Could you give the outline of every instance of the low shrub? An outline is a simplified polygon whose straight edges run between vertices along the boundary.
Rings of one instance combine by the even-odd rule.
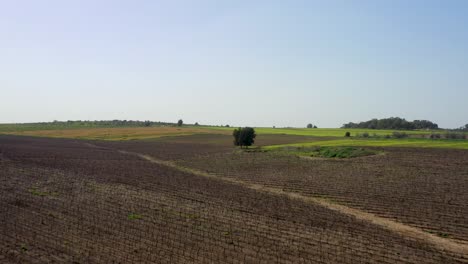
[[[409,136],[404,132],[393,132],[392,134],[393,138],[401,139],[402,138],[406,138]]]
[[[369,137],[369,133],[365,132],[361,134],[358,134],[359,137],[368,138]]]
[[[445,138],[448,139],[465,139],[465,135],[461,133],[449,132],[448,132],[445,134]]]
[[[312,154],[311,156],[315,156],[329,158],[349,158],[360,157],[365,156],[374,155],[377,153],[374,151],[361,148],[349,147],[322,147],[318,149],[317,153]]]
[[[283,148],[275,150],[281,152],[287,152],[288,154],[292,154],[300,156],[312,157],[331,158],[351,158],[375,155],[381,152],[375,150],[356,147],[318,147],[320,146],[312,147],[296,147],[288,146]]]

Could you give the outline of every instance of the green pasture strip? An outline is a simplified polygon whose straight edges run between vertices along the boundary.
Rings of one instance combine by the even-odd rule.
[[[299,147],[320,146],[348,146],[371,147],[406,147],[439,148],[467,149],[468,149],[468,140],[452,140],[440,139],[436,140],[428,139],[340,139],[338,140],[330,140],[313,142],[305,143],[287,144],[279,145],[272,145],[264,147],[266,149],[271,149],[284,147],[289,146]]]
[[[428,130],[385,130],[363,129],[353,129],[331,128],[318,128],[314,129],[302,128],[274,128],[257,127],[255,130],[257,135],[268,134],[275,134],[298,135],[307,136],[330,137],[344,137],[346,132],[350,132],[352,137],[358,134],[368,133],[371,137],[375,134],[381,136],[390,135],[394,132],[403,132],[409,135],[425,135],[434,133],[443,134],[447,132],[443,130],[436,130],[432,131]],[[233,130],[235,127],[202,127],[204,128],[208,128],[212,130]]]
[[[271,148],[266,150],[262,148],[258,149],[261,151],[266,151],[276,153],[280,153],[293,154],[299,156],[310,157],[333,158],[351,158],[367,156],[376,155],[384,152],[373,149],[368,149],[360,147],[345,147],[329,146],[321,147],[323,146],[301,147],[287,146],[280,148]]]

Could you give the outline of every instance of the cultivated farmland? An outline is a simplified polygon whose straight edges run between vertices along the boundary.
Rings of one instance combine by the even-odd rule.
[[[290,153],[270,151],[242,151],[232,146],[232,137],[226,132],[212,134],[205,132],[182,133],[174,127],[170,137],[147,133],[151,140],[116,140],[121,134],[107,136],[113,141],[67,139],[5,135],[0,137],[0,263],[466,263],[468,259],[468,200],[468,151],[463,149],[433,148],[372,148],[378,155],[347,159],[330,159],[298,156]],[[319,144],[330,141],[332,137],[260,134],[257,145]]]

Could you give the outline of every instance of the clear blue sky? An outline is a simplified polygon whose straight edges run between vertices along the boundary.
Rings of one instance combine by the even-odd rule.
[[[29,122],[34,121],[122,119],[172,121],[182,118],[187,123],[269,126],[304,126],[310,122],[322,127],[338,127],[347,122],[394,116],[416,119],[429,119],[444,127],[460,127],[468,122],[468,1],[430,1],[426,0],[370,1],[217,1],[97,0],[55,1],[17,0],[0,2],[0,122]]]

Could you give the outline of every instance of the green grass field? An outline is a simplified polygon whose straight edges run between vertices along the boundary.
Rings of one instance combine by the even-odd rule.
[[[445,134],[446,130],[412,130],[408,131],[400,130],[384,130],[362,129],[323,128],[312,129],[302,128],[255,128],[257,135],[260,136],[266,134],[279,134],[324,137],[329,137],[321,141],[316,141],[308,143],[303,143],[280,145],[273,145],[265,148],[273,148],[287,146],[349,146],[372,147],[418,147],[441,148],[445,148],[468,149],[468,140],[433,139],[421,138],[408,138],[398,139],[392,138],[388,139],[380,138],[354,138],[359,134],[367,133],[372,137],[376,136],[380,137],[388,135],[392,135],[395,131],[413,136],[422,135],[429,135],[433,133],[441,134]],[[216,127],[209,127],[213,130],[231,130],[234,128]],[[345,132],[350,132],[352,138],[344,138]]]
[[[294,155],[305,157],[324,158],[354,158],[359,157],[370,156],[379,154],[384,153],[374,149],[370,149],[358,147],[324,146],[317,146],[305,147],[301,146],[297,147],[291,146],[290,144],[284,147],[269,148],[265,149],[265,148],[252,149],[253,152],[260,150],[262,152],[267,151],[273,153],[285,154]]]
[[[329,137],[344,137],[345,133],[349,131],[352,137],[366,132],[371,136],[375,134],[379,136],[391,135],[394,131],[403,132],[409,135],[427,135],[433,133],[444,133],[444,131],[417,130],[403,131],[405,130],[384,130],[362,129],[353,129],[331,128],[319,128],[315,129],[299,128],[267,128],[259,127],[254,129],[258,135],[267,134],[276,134],[299,135],[306,136]],[[235,128],[217,127],[205,127],[214,130],[232,130]]]
[[[316,142],[293,144],[275,145],[264,147],[268,149],[283,147],[288,146],[293,146],[297,147],[301,146],[305,147],[318,146],[348,146],[371,147],[401,147],[444,148],[464,149],[468,149],[468,140],[459,140],[439,139],[435,140],[431,139],[374,139],[371,138],[367,139],[360,139],[351,138],[347,139],[342,139],[319,141]]]

